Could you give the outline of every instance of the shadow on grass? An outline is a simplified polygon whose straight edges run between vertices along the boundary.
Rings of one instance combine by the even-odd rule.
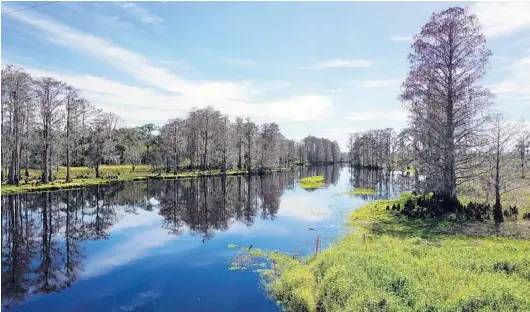
[[[393,200],[385,200],[375,201],[369,204],[361,210],[354,212],[350,217],[349,225],[367,234],[380,235],[387,235],[402,238],[418,237],[424,239],[435,240],[440,239],[444,236],[452,236],[489,237],[509,237],[523,239],[530,239],[530,222],[527,220],[508,220],[498,226],[492,221],[487,221],[481,222],[450,219],[450,216],[446,217],[431,219],[412,218],[402,215],[399,211],[386,210],[386,206],[391,206],[398,203],[402,204],[413,195],[405,193],[399,199]]]

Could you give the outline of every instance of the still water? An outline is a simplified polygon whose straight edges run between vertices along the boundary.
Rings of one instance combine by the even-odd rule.
[[[257,275],[251,271],[229,271],[230,262],[237,249],[227,248],[228,244],[278,250],[303,255],[314,252],[317,233],[324,248],[343,231],[344,215],[375,198],[392,196],[406,187],[402,182],[381,173],[352,170],[335,166],[319,166],[259,177],[220,177],[180,180],[131,182],[89,187],[83,189],[27,195],[2,196],[2,310],[16,311],[280,311],[279,307],[265,296]],[[324,174],[328,187],[309,191],[300,187],[297,181],[302,177]],[[354,187],[372,187],[379,191],[377,196],[342,195]]]

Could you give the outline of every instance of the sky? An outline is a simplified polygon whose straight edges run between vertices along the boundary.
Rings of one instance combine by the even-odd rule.
[[[34,6],[38,2],[2,2],[1,31],[1,63],[19,65],[35,76],[51,76],[62,80],[82,90],[84,96],[98,108],[119,114],[128,126],[137,126],[147,123],[164,124],[168,119],[186,115],[191,108],[211,106],[231,116],[249,117],[258,123],[277,122],[285,136],[299,140],[309,134],[336,140],[345,151],[348,133],[388,127],[399,129],[406,126],[406,113],[397,97],[409,67],[407,59],[412,36],[420,31],[433,12],[438,12],[453,6],[469,6],[482,23],[488,46],[493,52],[488,73],[483,82],[496,96],[495,105],[512,120],[530,119],[530,2],[280,2],[164,2],[61,2],[3,15],[11,11]]]

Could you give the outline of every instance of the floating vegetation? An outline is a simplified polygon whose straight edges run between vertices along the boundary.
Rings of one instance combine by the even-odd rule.
[[[313,183],[320,182],[324,181],[324,176],[320,175],[316,175],[318,176],[312,176],[303,178],[299,180],[301,184],[302,183]]]
[[[343,194],[352,195],[374,195],[376,194],[375,190],[366,188],[356,188],[356,189],[346,192]]]
[[[228,244],[228,248],[237,248],[238,246],[239,245],[232,244]]]
[[[306,177],[299,180],[300,183],[300,187],[304,189],[314,189],[321,188],[325,186],[324,180],[324,176],[320,175],[316,176]]]

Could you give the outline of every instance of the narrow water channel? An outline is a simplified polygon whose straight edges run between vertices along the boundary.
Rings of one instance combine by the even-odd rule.
[[[304,255],[315,251],[316,235],[320,235],[324,248],[344,230],[342,223],[346,214],[375,198],[392,196],[407,186],[397,179],[372,171],[356,171],[336,166],[319,166],[259,177],[218,177],[182,180],[133,182],[89,187],[83,189],[25,195],[2,196],[2,306],[7,311],[279,311],[278,306],[264,295],[256,274],[250,271],[228,271],[235,249],[227,248],[229,244],[276,250]],[[328,187],[314,190],[301,189],[297,182],[300,178],[314,175],[324,175]],[[354,187],[373,188],[379,192],[376,196],[343,195]]]

